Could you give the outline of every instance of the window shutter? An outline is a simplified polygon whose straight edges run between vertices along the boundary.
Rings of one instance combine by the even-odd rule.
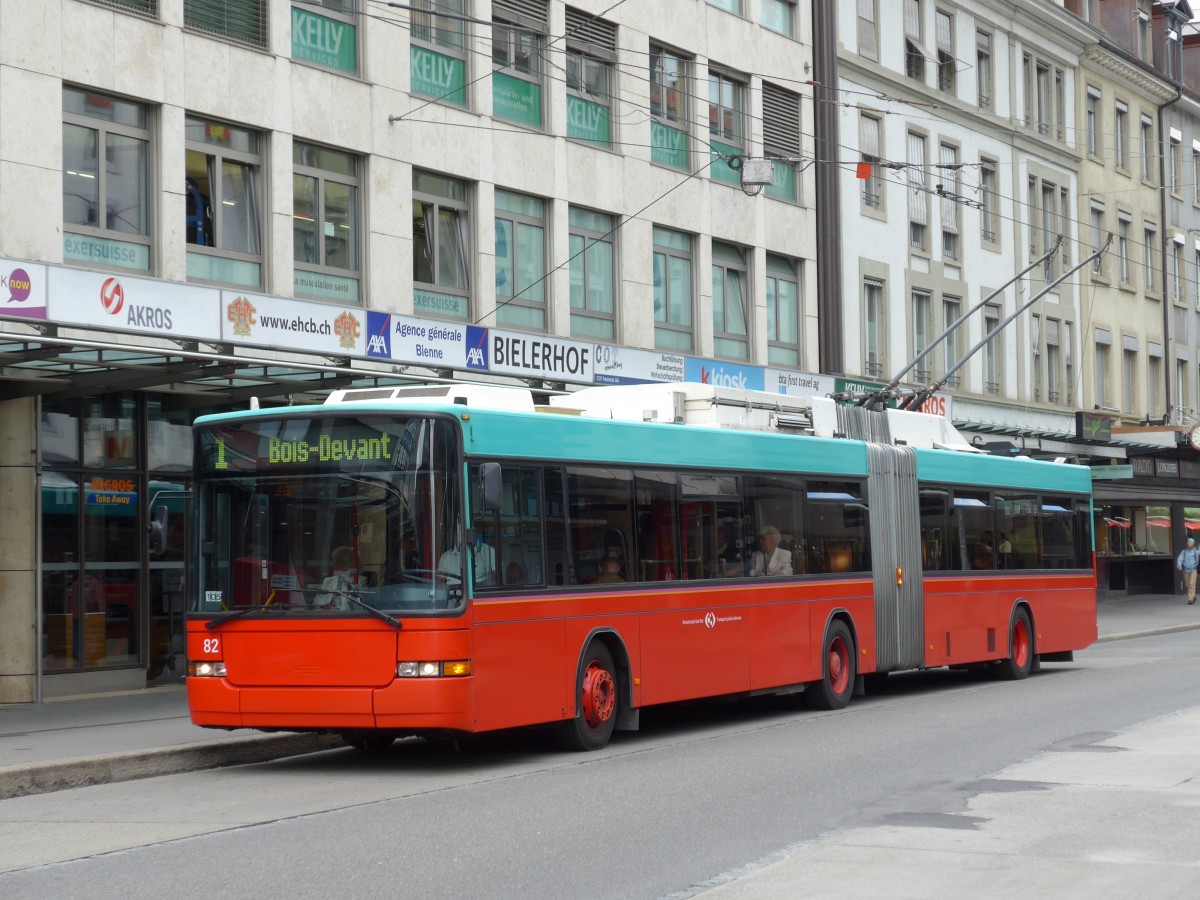
[[[920,7],[919,0],[905,0],[904,14],[905,30],[905,35],[915,40],[920,40],[921,33],[920,20]]]
[[[571,46],[588,45],[584,52],[592,52],[601,57],[615,59],[616,53],[616,25],[594,17],[588,13],[568,7],[566,11],[566,39]]]
[[[216,35],[226,39],[258,47],[267,47],[267,18],[264,0],[184,0],[184,23],[187,28]]]
[[[800,99],[798,95],[779,87],[764,82],[762,88],[763,110],[763,137],[764,147],[781,154],[791,157],[799,157],[801,153],[800,132]]]
[[[942,224],[943,230],[958,234],[958,202],[952,197],[943,196],[941,202]],[[940,161],[943,166],[954,166],[957,162],[957,151],[953,147],[942,145],[940,149]],[[943,182],[949,183],[949,188],[943,187],[950,194],[956,194],[957,170],[952,168],[945,168],[942,172]]]
[[[544,34],[548,29],[548,8],[546,0],[493,0],[492,5],[493,18],[535,29]]]
[[[923,225],[928,223],[927,200],[925,189],[925,141],[923,136],[911,134],[908,137],[908,169],[910,222]]]

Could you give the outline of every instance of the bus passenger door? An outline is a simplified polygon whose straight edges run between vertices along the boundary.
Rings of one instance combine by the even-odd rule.
[[[867,445],[870,480],[869,498],[876,629],[875,639],[877,667],[880,671],[920,667],[924,661],[924,603],[920,535],[914,524],[920,521],[915,452],[912,448],[872,443]]]

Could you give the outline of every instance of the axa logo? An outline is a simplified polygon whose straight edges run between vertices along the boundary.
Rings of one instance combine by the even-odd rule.
[[[110,315],[119,315],[124,305],[124,291],[119,281],[113,277],[109,277],[102,283],[100,294],[100,298],[103,309]]]
[[[478,370],[488,370],[488,364],[488,329],[475,326],[467,326],[466,364],[468,368]]]
[[[390,314],[368,311],[367,316],[367,355],[371,357],[387,359],[391,357],[390,346]]]
[[[723,369],[711,369],[707,367],[701,367],[701,383],[718,386],[742,389],[747,389],[747,382],[745,374],[741,372],[728,372]]]

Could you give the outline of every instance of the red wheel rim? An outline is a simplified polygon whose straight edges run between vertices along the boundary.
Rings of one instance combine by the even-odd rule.
[[[591,662],[585,672],[582,687],[581,703],[584,719],[591,728],[599,727],[612,717],[616,704],[615,682],[612,674],[596,662]]]
[[[1012,638],[1012,656],[1014,664],[1019,668],[1024,668],[1029,659],[1030,645],[1028,627],[1024,619],[1018,619],[1014,624]]]
[[[829,683],[834,693],[839,694],[845,692],[849,679],[849,652],[846,643],[840,636],[836,636],[830,643],[828,652],[827,665]]]

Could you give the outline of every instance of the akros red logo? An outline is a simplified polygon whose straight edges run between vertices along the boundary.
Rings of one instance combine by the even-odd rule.
[[[124,295],[123,288],[117,279],[113,277],[109,277],[103,282],[100,293],[100,300],[105,311],[111,315],[118,315],[122,310],[124,303]]]

